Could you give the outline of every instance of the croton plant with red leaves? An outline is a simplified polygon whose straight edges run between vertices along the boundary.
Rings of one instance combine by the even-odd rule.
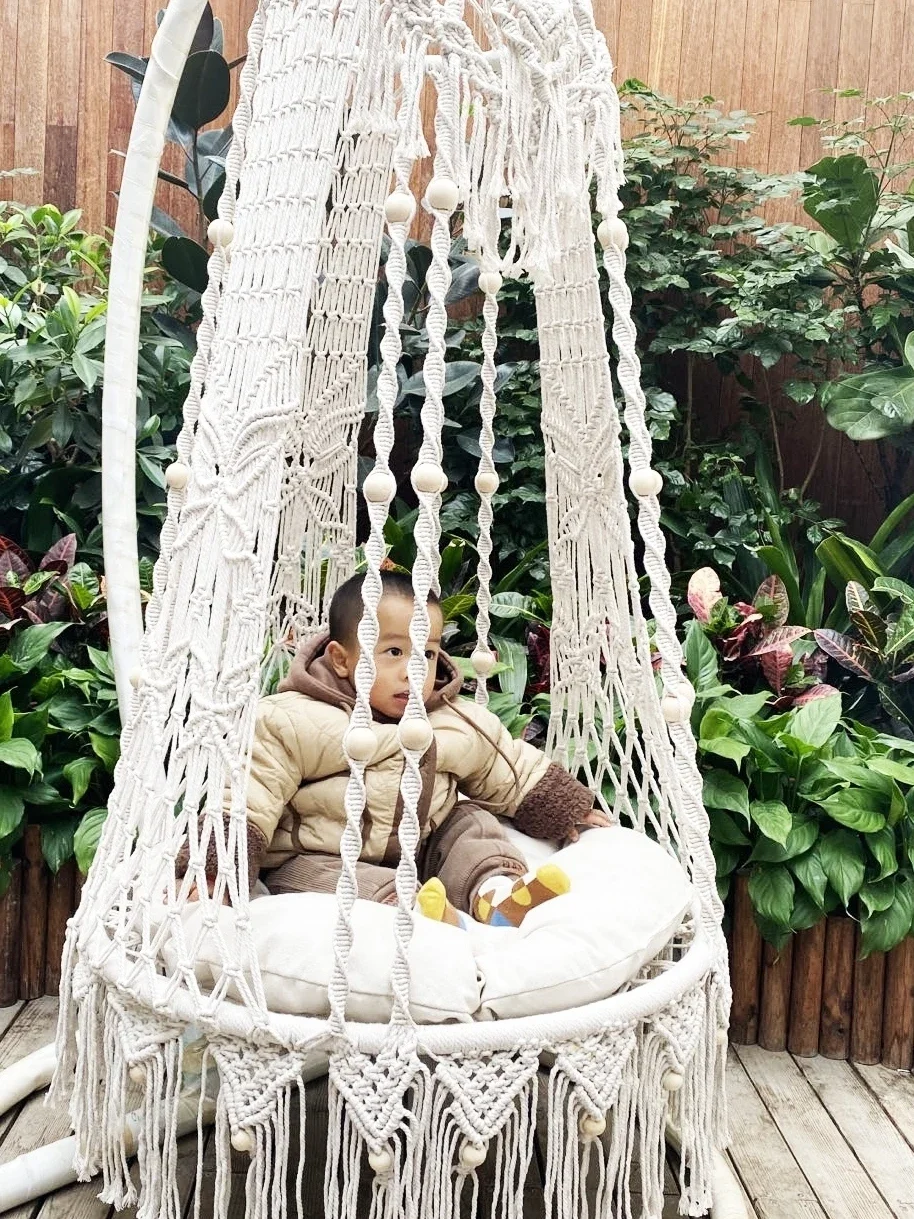
[[[104,613],[104,580],[94,576],[85,564],[75,564],[77,544],[75,534],[68,534],[55,543],[37,563],[17,543],[0,535],[0,631],[9,632],[19,624],[41,624],[57,621],[81,622],[98,630],[102,643],[107,639],[106,620]]]
[[[788,624],[789,598],[783,581],[776,575],[769,576],[759,587],[751,603],[739,601],[731,603],[721,592],[720,579],[714,570],[706,567],[695,571],[688,584],[688,602],[695,616],[721,655],[727,677],[737,686],[749,687],[761,676],[777,697],[770,705],[772,710],[783,711],[813,699],[836,693],[835,688],[824,681],[828,658],[816,645],[809,628]]]

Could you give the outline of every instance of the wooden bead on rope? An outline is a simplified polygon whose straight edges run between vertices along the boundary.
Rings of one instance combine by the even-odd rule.
[[[660,495],[663,485],[662,476],[654,469],[649,467],[633,471],[629,478],[629,487],[633,494],[640,498]]]
[[[411,472],[411,482],[417,493],[423,493],[432,495],[441,493],[446,489],[448,480],[441,467],[436,462],[418,462]]]
[[[164,473],[165,480],[168,487],[174,490],[183,490],[186,486],[189,480],[190,472],[189,468],[182,462],[174,462],[167,466]]]
[[[585,1139],[594,1139],[599,1137],[606,1131],[606,1119],[602,1116],[594,1116],[590,1114],[585,1114],[581,1119],[579,1124],[580,1132]]]
[[[425,753],[431,744],[433,737],[433,730],[426,720],[419,718],[412,718],[401,721],[398,730],[398,735],[401,745],[408,751],[418,753]]]
[[[480,470],[476,475],[474,481],[475,489],[479,495],[492,495],[497,491],[500,481],[496,471]]]
[[[431,210],[451,213],[456,209],[459,198],[459,186],[454,180],[444,176],[435,176],[430,180],[426,192],[426,202]]]
[[[391,473],[381,470],[373,470],[366,477],[363,484],[363,496],[368,503],[387,503],[391,501],[396,493],[396,480]]]
[[[368,1159],[369,1165],[373,1172],[378,1176],[383,1176],[391,1172],[393,1165],[393,1156],[389,1149],[385,1148],[377,1150],[370,1150],[368,1154]]]
[[[627,227],[621,219],[616,217],[611,219],[607,218],[601,221],[597,229],[597,238],[602,248],[607,249],[610,245],[624,252],[627,248],[630,241]]]
[[[232,242],[234,238],[234,226],[230,221],[220,218],[214,218],[208,226],[207,234],[210,242],[216,247],[227,248]]]
[[[490,271],[485,271],[480,273],[478,280],[478,284],[479,290],[488,296],[497,296],[503,285],[503,278],[498,272]]]
[[[467,1140],[462,1145],[458,1156],[461,1167],[472,1170],[481,1166],[487,1158],[488,1148],[485,1143],[476,1144]]]
[[[253,1150],[254,1144],[253,1136],[249,1130],[245,1129],[240,1129],[232,1133],[231,1138],[231,1144],[234,1150],[240,1153],[249,1153]]]
[[[343,739],[343,746],[347,757],[353,761],[364,765],[369,763],[373,757],[378,747],[378,739],[372,728],[365,726],[359,726],[348,729]]]
[[[488,677],[492,672],[497,662],[493,653],[484,649],[475,649],[470,658],[472,666],[477,675],[483,677]]]
[[[415,214],[416,206],[413,195],[399,189],[388,196],[384,205],[384,215],[388,224],[403,223],[409,223]]]

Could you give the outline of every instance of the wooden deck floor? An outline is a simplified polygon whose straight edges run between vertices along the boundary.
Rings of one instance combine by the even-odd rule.
[[[730,1156],[757,1219],[914,1219],[914,1076],[877,1067],[857,1067],[824,1059],[796,1059],[787,1054],[770,1054],[754,1046],[731,1051],[729,1086],[732,1141]],[[0,1010],[0,1070],[53,1038],[57,1001],[44,999],[26,1005]],[[0,1163],[69,1133],[64,1115],[44,1107],[38,1095],[0,1119]],[[94,1184],[72,1186],[42,1201],[6,1213],[13,1219],[114,1219],[110,1208],[96,1201]],[[318,1199],[321,1171],[319,1149],[323,1091],[315,1086],[309,1103],[308,1142],[314,1144],[304,1196]],[[179,1171],[188,1205],[185,1216],[194,1214],[190,1199],[196,1167],[196,1138],[183,1140]],[[243,1159],[239,1156],[237,1188],[233,1190],[232,1218],[244,1216]],[[673,1175],[668,1172],[664,1219],[672,1219],[678,1212]],[[528,1219],[542,1219],[542,1198],[535,1182],[529,1188]],[[321,1219],[319,1204],[314,1203],[306,1219]],[[204,1195],[202,1216],[211,1213]]]

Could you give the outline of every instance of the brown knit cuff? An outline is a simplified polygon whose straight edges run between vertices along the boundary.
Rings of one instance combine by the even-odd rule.
[[[544,776],[525,797],[515,813],[514,822],[518,830],[534,838],[552,840],[563,840],[592,808],[594,803],[593,793],[559,766],[553,763],[549,767]]]
[[[256,826],[248,821],[247,829],[248,882],[250,890],[257,881],[268,845],[266,838]],[[218,858],[215,840],[212,836],[208,844],[204,864],[204,872],[207,878],[215,879],[218,873]],[[176,859],[176,875],[181,878],[189,868],[189,845],[185,844],[180,850]],[[228,820],[226,817],[226,829]]]

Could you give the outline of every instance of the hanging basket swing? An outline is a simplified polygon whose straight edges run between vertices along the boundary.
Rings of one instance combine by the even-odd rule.
[[[104,399],[104,525],[111,636],[125,725],[108,822],[66,944],[55,1092],[69,1095],[83,1175],[104,1172],[104,1198],[119,1207],[136,1202],[123,1129],[128,1106],[140,1104],[140,1213],[144,1219],[177,1215],[175,1136],[192,1056],[204,1085],[199,1110],[215,1100],[216,1216],[227,1215],[230,1148],[250,1150],[247,1219],[285,1214],[292,1103],[316,1058],[329,1062],[330,1110],[325,1214],[352,1215],[360,1175],[374,1173],[372,1218],[458,1219],[483,1159],[498,1157],[494,1215],[520,1217],[540,1090],[546,1089],[546,1212],[567,1219],[592,1213],[630,1215],[629,1174],[637,1145],[644,1216],[660,1216],[667,1123],[679,1131],[683,1213],[708,1211],[725,1131],[724,1065],[729,998],[725,941],[689,716],[693,699],[677,638],[625,271],[626,228],[619,216],[620,127],[609,57],[587,0],[479,0],[468,25],[461,1],[415,0],[262,0],[250,31],[199,331],[151,599],[141,623],[133,514],[137,334],[148,221],[170,107],[204,0],[172,0],[155,40],[131,138],[113,248]],[[573,850],[581,877],[598,866],[604,887],[621,850],[634,874],[625,924],[645,928],[625,970],[582,997],[467,1012],[431,1022],[421,1011],[415,965],[428,929],[414,915],[422,758],[433,737],[422,700],[429,594],[438,585],[446,312],[453,217],[458,211],[484,299],[479,492],[478,700],[495,661],[488,637],[495,464],[497,300],[503,275],[530,276],[536,288],[553,610],[549,755],[586,780],[618,828],[590,831]],[[369,515],[356,703],[344,744],[350,771],[337,895],[301,895],[311,911],[298,925],[303,954],[321,937],[326,971],[317,997],[280,1003],[265,954],[266,903],[249,883],[245,796],[257,703],[297,646],[325,623],[328,600],[356,565],[357,438],[365,413],[368,338],[383,238],[389,242],[373,465],[361,491]],[[411,477],[418,504],[409,704],[398,731],[403,760],[397,907],[364,907],[354,882],[374,732],[369,704],[386,521],[396,490],[391,463],[408,234],[420,207],[432,218],[421,448]],[[368,922],[386,944],[382,1015],[359,1001],[357,977]],[[633,497],[661,669],[655,675],[628,510]],[[608,276],[618,394],[610,374],[599,275]],[[433,155],[433,172],[423,199],[410,192],[416,164]],[[432,155],[423,132],[423,98],[436,97]],[[660,919],[647,917],[670,892],[677,897]],[[216,887],[207,893],[206,860],[216,861]],[[593,238],[591,192],[601,221]]]

